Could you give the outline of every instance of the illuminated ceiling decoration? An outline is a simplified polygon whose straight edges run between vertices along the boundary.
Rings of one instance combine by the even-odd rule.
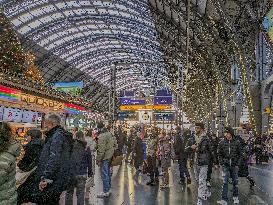
[[[59,0],[51,1],[47,0],[15,1],[3,1],[4,12],[14,25],[15,29],[26,39],[37,44],[49,53],[42,58],[49,58],[53,55],[68,63],[60,69],[54,71],[45,79],[54,81],[62,79],[62,75],[72,71],[71,76],[74,76],[75,80],[80,79],[84,76],[88,76],[88,79],[84,77],[85,83],[89,86],[85,89],[89,97],[94,97],[101,106],[106,105],[105,100],[109,91],[110,81],[110,70],[114,62],[126,61],[128,64],[121,67],[118,72],[117,79],[117,90],[126,89],[150,89],[152,86],[148,75],[144,78],[147,69],[152,68],[158,72],[157,78],[163,78],[164,68],[163,64],[151,65],[137,62],[156,61],[162,61],[162,55],[149,5],[148,1],[134,0],[125,0],[111,1],[99,0],[93,1],[79,0],[75,1],[67,0]],[[73,71],[77,69],[81,71],[76,77]],[[97,90],[90,89],[91,86]],[[105,104],[100,104],[100,101]],[[99,86],[92,86],[95,84]]]
[[[149,89],[155,83],[166,84],[175,90],[177,79],[177,62],[182,64],[187,70],[185,77],[184,109],[191,120],[200,120],[204,118],[221,104],[225,104],[228,99],[235,91],[231,75],[231,64],[235,62],[240,70],[241,82],[250,112],[253,112],[248,82],[250,75],[255,77],[255,41],[259,28],[261,17],[269,10],[269,5],[253,0],[127,0],[108,0],[87,1],[82,0],[66,1],[57,0],[7,1],[4,4],[5,13],[12,21],[19,32],[27,39],[31,40],[67,62],[64,69],[57,71],[56,80],[73,69],[70,68],[78,68],[82,73],[77,75],[76,79],[81,79],[82,75],[87,75],[90,80],[86,93],[96,99],[96,105],[107,105],[107,93],[111,84],[110,70],[114,62],[164,61],[168,64],[156,64],[152,65],[138,63],[123,65],[118,68],[117,81],[117,90],[128,89]],[[186,28],[188,11],[190,20],[188,33]],[[189,62],[187,67],[187,57]]]
[[[248,107],[253,111],[248,82],[255,71],[255,41],[260,28],[260,20],[268,9],[269,5],[252,0],[248,1],[240,0],[180,0],[176,1],[172,0],[149,0],[159,36],[159,40],[164,51],[164,55],[174,59],[180,60],[186,68],[187,28],[187,17],[189,10],[189,57],[189,67],[186,78],[184,106],[188,116],[192,121],[196,120],[205,119],[215,108],[218,109],[220,103],[226,104],[226,102],[235,91],[231,77],[231,64],[235,61],[239,68],[241,77],[242,86],[247,100]],[[173,77],[178,78],[174,71],[178,69],[173,68],[170,72],[173,72]],[[173,83],[175,87],[176,80],[174,78]],[[254,123],[254,117],[252,114],[252,123]]]

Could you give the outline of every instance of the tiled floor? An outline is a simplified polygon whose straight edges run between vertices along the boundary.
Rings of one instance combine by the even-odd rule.
[[[159,187],[150,187],[145,185],[149,178],[145,175],[138,177],[134,175],[135,171],[131,166],[123,164],[122,166],[114,168],[112,184],[112,194],[110,198],[106,199],[97,199],[95,195],[103,189],[98,170],[96,172],[96,185],[92,190],[89,201],[85,204],[96,205],[171,205],[190,204],[188,205],[196,204],[197,193],[196,184],[194,183],[186,188],[178,184],[179,178],[178,169],[176,163],[172,166],[170,174],[170,188],[164,191],[159,189]],[[273,200],[268,193],[263,192],[268,189],[272,191],[267,183],[270,183],[272,188],[273,175],[268,175],[268,169],[265,175],[262,168],[255,169],[251,169],[251,173],[256,174],[255,178],[258,184],[252,192],[249,188],[249,185],[246,179],[240,179],[239,186],[240,196],[239,194],[240,201],[240,205],[250,205],[263,204],[262,201],[269,205],[273,205]],[[212,184],[212,196],[204,205],[215,205],[220,198],[221,194],[221,179],[220,170],[214,171],[214,176]],[[232,190],[230,190],[230,198],[232,198]],[[233,204],[231,200],[228,204]],[[260,187],[263,187],[262,191],[261,191]],[[61,204],[64,204],[63,199]]]

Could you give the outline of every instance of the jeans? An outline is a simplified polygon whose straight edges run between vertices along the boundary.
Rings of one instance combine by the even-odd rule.
[[[157,160],[155,156],[149,156],[149,154],[147,158],[148,172],[150,175],[151,182],[154,182],[156,178],[157,181],[158,180],[159,174],[158,168],[157,165]]]
[[[84,205],[85,190],[85,186],[87,178],[86,176],[82,175],[78,176],[76,176],[74,184],[67,190],[66,197],[66,205],[73,205],[73,200],[74,188],[76,188],[77,204],[78,205]]]
[[[232,167],[227,166],[223,167],[223,186],[222,195],[222,199],[226,201],[228,200],[228,186],[230,176],[232,178],[233,186],[233,197],[238,197],[238,167]]]
[[[208,166],[207,180],[209,183],[211,180],[213,166],[213,164],[211,160],[210,163]]]
[[[179,164],[180,178],[181,180],[185,179],[185,177],[186,175],[186,178],[190,178],[190,176],[187,166],[187,159],[179,159]]]
[[[195,178],[197,182],[198,186],[198,198],[203,199],[206,197],[209,191],[207,185],[206,181],[207,179],[208,165],[200,166],[194,164],[194,168]]]
[[[101,166],[101,176],[103,183],[103,192],[106,193],[110,191],[111,185],[111,179],[110,164],[109,160],[103,160]]]

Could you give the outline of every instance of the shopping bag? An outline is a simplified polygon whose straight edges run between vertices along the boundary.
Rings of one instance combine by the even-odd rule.
[[[85,187],[86,188],[94,187],[95,183],[94,185],[94,176],[90,176],[92,177],[87,178],[86,182]]]
[[[123,157],[122,155],[118,156],[113,156],[112,160],[111,161],[111,166],[117,166],[122,165]]]

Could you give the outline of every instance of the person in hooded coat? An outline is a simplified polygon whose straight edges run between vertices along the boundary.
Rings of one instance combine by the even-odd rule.
[[[15,174],[16,176],[16,157],[18,157],[20,152],[20,145],[13,140],[11,134],[11,130],[7,123],[3,123],[1,128],[0,131],[0,205],[16,205],[17,200],[16,185]]]
[[[29,172],[35,168],[38,164],[39,159],[43,146],[44,143],[42,139],[42,135],[41,131],[36,129],[31,129],[33,130],[29,130],[26,134],[26,139],[28,143],[25,145],[23,147],[25,153],[23,157],[18,163],[17,165],[20,170],[24,172]],[[21,204],[22,203],[26,200],[25,197],[25,193],[27,193],[31,191],[34,183],[34,179],[35,171],[30,174],[30,175],[23,184],[20,185],[17,190],[18,194],[18,197],[17,204]]]
[[[25,145],[23,147],[25,153],[23,158],[19,161],[17,165],[21,171],[27,172],[31,170],[36,166],[37,166],[38,162],[43,146],[44,142],[42,139],[42,134],[40,130],[34,129],[30,129],[26,134],[26,139],[28,143]]]
[[[93,175],[92,171],[92,167],[91,152],[90,147],[87,147],[87,143],[84,139],[84,135],[82,131],[79,131],[75,133],[75,141],[73,144],[73,152],[71,158],[73,162],[74,171],[74,175],[75,177],[72,184],[68,189],[66,195],[66,205],[73,205],[73,198],[74,190],[76,187],[77,205],[84,205],[85,193],[85,186],[87,178],[87,176],[90,177]]]

